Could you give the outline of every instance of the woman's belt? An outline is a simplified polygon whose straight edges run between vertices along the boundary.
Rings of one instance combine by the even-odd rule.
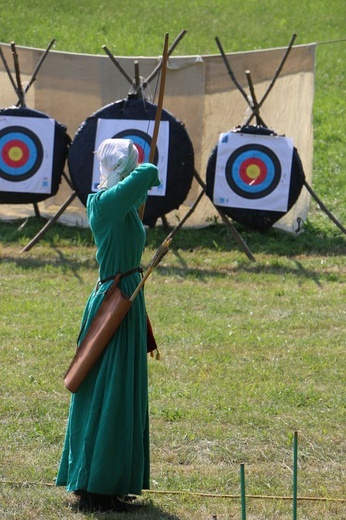
[[[124,273],[121,273],[121,278],[123,278],[135,273],[140,272],[138,273],[143,273],[143,269],[141,267],[137,267],[135,268],[130,270]],[[105,283],[115,279],[117,275],[112,275],[110,276],[98,281],[97,286],[97,288],[101,285]]]

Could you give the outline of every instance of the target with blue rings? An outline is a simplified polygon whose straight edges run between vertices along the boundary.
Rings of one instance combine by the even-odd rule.
[[[242,146],[232,153],[229,158],[226,165],[225,173],[227,181],[232,190],[238,195],[247,199],[254,199],[261,198],[269,194],[275,190],[279,183],[281,178],[281,165],[275,153],[267,147],[257,144],[251,144]]]
[[[213,149],[208,160],[206,176],[206,193],[217,209],[237,222],[250,228],[263,232],[269,230],[271,226],[287,213],[298,199],[305,180],[303,167],[297,149],[288,142],[284,136],[280,136],[271,129],[265,127],[251,126],[239,126],[226,133],[221,134],[218,144]],[[222,160],[218,163],[220,156]]]
[[[129,139],[133,142],[137,149],[139,154],[138,161],[141,165],[141,163],[149,162],[151,143],[152,139],[150,135],[138,129],[129,129],[118,132],[111,138],[116,138]],[[154,160],[154,164],[158,165],[158,151],[157,146],[155,150]]]
[[[38,171],[42,163],[43,157],[43,148],[41,143],[37,136],[32,131],[27,128],[19,126],[10,126],[0,131],[0,177],[8,181],[17,182],[21,182],[30,178]]]
[[[99,184],[99,165],[95,158],[95,151],[103,140],[109,138],[126,138],[131,139],[139,151],[139,162],[149,160],[152,139],[150,129],[154,128],[157,106],[148,101],[129,95],[128,97],[105,106],[93,114],[84,121],[76,133],[69,149],[68,166],[74,188],[81,202],[86,205],[89,194],[97,190],[95,183]],[[164,193],[154,195],[149,193],[147,200],[143,222],[150,227],[154,226],[157,219],[177,208],[184,202],[192,183],[194,172],[194,155],[193,146],[184,125],[171,114],[162,109],[160,128],[154,158],[152,162],[162,169],[161,182],[166,184]]]

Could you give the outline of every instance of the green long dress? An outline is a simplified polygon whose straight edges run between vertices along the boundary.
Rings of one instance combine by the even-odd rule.
[[[71,399],[65,442],[56,482],[57,486],[66,486],[68,491],[83,490],[94,493],[123,495],[132,494],[140,495],[143,489],[149,489],[149,443],[146,314],[144,296],[142,291],[134,301],[127,315],[101,357]],[[145,199],[148,189],[159,184],[157,167],[150,164],[141,164],[129,176],[112,188],[89,195],[87,203],[88,218],[97,248],[96,258],[99,264],[99,279],[104,279],[119,272],[123,273],[139,266],[145,241],[145,230],[137,212],[138,207]],[[83,338],[111,282],[107,282],[95,287],[89,298],[85,308],[79,341]],[[130,296],[140,281],[140,273],[135,273],[121,279],[120,288]]]

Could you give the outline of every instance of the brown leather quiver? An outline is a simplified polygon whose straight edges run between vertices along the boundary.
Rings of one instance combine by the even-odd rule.
[[[75,355],[64,377],[64,382],[66,387],[70,392],[75,393],[86,376],[90,371],[99,357],[103,352],[129,310],[132,304],[132,302],[128,296],[122,292],[118,286],[122,274],[118,274],[115,278],[96,314],[86,334],[77,350]]]

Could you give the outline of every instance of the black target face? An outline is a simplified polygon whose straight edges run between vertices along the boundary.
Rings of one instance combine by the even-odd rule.
[[[275,190],[279,183],[281,178],[281,164],[275,153],[269,148],[265,146],[257,144],[249,144],[240,147],[231,154],[226,164],[226,178],[229,185],[236,194],[247,199],[258,199],[268,195]]]
[[[0,131],[0,177],[8,181],[19,182],[26,180],[33,176],[39,169],[42,163],[43,157],[43,147],[37,135],[27,128],[20,126],[10,126]]]
[[[139,154],[138,160],[139,164],[149,162],[150,151],[151,147],[152,138],[146,133],[140,130],[136,129],[126,129],[114,135],[113,138],[117,138],[128,139],[132,140],[137,149]],[[159,158],[158,148],[156,146],[155,152],[154,159],[153,163],[157,166]]]

